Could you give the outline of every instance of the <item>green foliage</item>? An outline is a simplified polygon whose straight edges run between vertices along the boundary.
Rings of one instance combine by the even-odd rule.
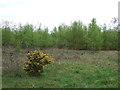
[[[99,26],[97,26],[96,21],[97,20],[93,18],[92,21],[92,23],[90,23],[88,31],[88,38],[89,42],[88,40],[89,49],[93,50],[97,50],[101,49],[102,43],[101,30],[100,32],[101,28],[100,30]]]
[[[106,49],[118,49],[118,32],[119,31],[110,29],[105,31],[104,30],[103,35],[104,40],[103,47]]]
[[[15,51],[18,52],[20,52],[21,48],[19,44],[17,44],[16,48],[15,46]]]
[[[6,27],[2,28],[2,41],[3,45],[9,45],[10,44],[11,32],[9,27]]]
[[[33,26],[28,24],[29,25],[26,25],[22,27],[20,27],[18,31],[18,35],[15,37],[18,38],[19,43],[23,46],[21,47],[29,47],[33,46]]]
[[[12,28],[7,24],[1,28],[2,32],[2,45],[11,45],[15,47],[17,49],[23,48],[38,47],[54,47],[63,48],[80,49],[93,50],[110,49],[118,49],[118,31],[115,29],[107,29],[107,26],[102,27],[98,26],[95,18],[94,17],[88,27],[84,25],[83,24],[81,21],[75,21],[69,26],[64,24],[60,25],[57,27],[55,27],[51,33],[47,32],[49,31],[48,28],[34,28],[34,26],[29,24],[23,25],[25,26],[20,26],[17,28],[16,29]]]
[[[32,53],[32,51],[27,54],[27,60],[24,65],[24,70],[30,75],[35,75],[33,76],[39,75],[42,71],[43,73],[43,66],[47,64],[49,64],[53,62],[53,59],[45,54],[37,50],[33,51]]]

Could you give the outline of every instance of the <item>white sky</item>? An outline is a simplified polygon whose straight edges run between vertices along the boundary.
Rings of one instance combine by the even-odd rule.
[[[118,17],[118,1],[120,0],[0,0],[0,22],[3,20],[14,21],[12,22],[19,23],[19,22],[23,24],[28,23],[36,25],[36,24],[41,23],[46,26],[47,26],[51,31],[54,26],[57,26],[62,23],[69,25],[75,20],[80,20],[85,24],[89,24],[92,18],[96,18],[98,24],[102,24],[102,26],[105,22],[108,25],[113,17]]]

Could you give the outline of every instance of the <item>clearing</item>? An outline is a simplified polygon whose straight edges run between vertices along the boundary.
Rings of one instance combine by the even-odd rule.
[[[44,67],[44,71],[41,75],[40,77],[31,77],[27,75],[26,74],[23,70],[22,68],[23,66],[23,62],[26,58],[25,54],[27,50],[28,49],[23,49],[19,52],[15,52],[13,48],[12,49],[8,47],[9,48],[3,48],[2,54],[3,66],[2,64],[3,69],[2,82],[2,87],[5,88],[118,88],[118,51],[98,51],[96,52],[84,50],[71,50],[65,49],[51,48],[47,48],[40,50],[42,51],[55,59],[55,63],[54,64],[50,64]],[[11,51],[13,53],[13,57],[10,56]],[[36,49],[32,49],[30,50],[34,50]]]

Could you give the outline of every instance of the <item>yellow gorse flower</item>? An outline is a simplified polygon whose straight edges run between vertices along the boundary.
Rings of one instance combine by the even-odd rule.
[[[29,60],[24,63],[24,68],[23,69],[30,74],[31,72],[33,74],[43,72],[43,66],[47,64],[49,64],[53,62],[53,58],[52,58],[48,56],[44,53],[37,50],[33,51],[32,51],[27,54],[27,60]]]
[[[29,64],[33,63],[29,61],[28,64]]]
[[[46,57],[44,58],[49,60],[50,59],[49,56],[44,56]]]
[[[39,63],[36,64],[39,65]]]
[[[25,65],[27,67],[30,65]]]
[[[38,54],[42,57],[47,55],[41,52]]]

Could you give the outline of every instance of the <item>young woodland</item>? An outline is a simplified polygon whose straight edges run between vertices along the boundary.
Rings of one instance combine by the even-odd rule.
[[[115,29],[107,28],[106,24],[101,27],[99,25],[98,26],[95,18],[93,18],[88,26],[84,25],[83,24],[81,21],[74,21],[71,25],[67,25],[63,24],[58,26],[59,27],[54,27],[50,34],[48,28],[44,28],[42,29],[41,27],[37,28],[34,28],[34,26],[30,24],[28,24],[21,26],[21,25],[16,28],[17,27],[10,27],[9,24],[6,24],[1,27],[0,30],[2,30],[2,46],[6,46],[10,45],[15,47],[18,51],[19,50],[22,48],[26,48],[41,47],[52,47],[65,48],[83,50],[117,50],[118,48],[118,31]]]

